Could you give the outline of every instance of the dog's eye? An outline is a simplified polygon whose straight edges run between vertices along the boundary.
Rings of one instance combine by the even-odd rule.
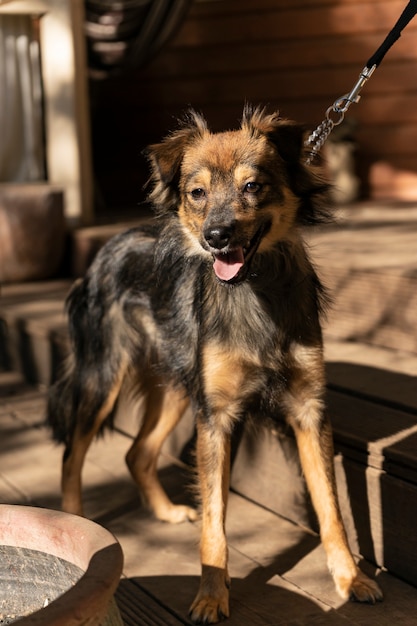
[[[244,192],[252,194],[255,194],[259,192],[262,186],[260,183],[254,182],[247,182],[244,188]]]
[[[205,191],[203,188],[196,188],[191,191],[191,195],[193,199],[200,199],[206,196]]]

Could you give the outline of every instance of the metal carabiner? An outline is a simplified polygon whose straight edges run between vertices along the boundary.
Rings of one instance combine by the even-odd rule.
[[[374,65],[370,68],[366,67],[361,72],[358,80],[352,89],[349,93],[344,95],[335,101],[333,105],[333,110],[338,113],[346,113],[346,112],[352,103],[358,103],[360,99],[360,92],[365,84],[369,79],[371,77],[377,66],[378,65]]]

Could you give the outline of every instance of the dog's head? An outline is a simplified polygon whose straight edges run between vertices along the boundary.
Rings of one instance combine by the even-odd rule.
[[[272,248],[277,242],[291,238],[297,225],[317,223],[323,219],[326,194],[328,187],[317,173],[317,168],[305,166],[304,130],[301,126],[279,118],[278,113],[268,114],[262,109],[246,107],[240,129],[214,134],[210,132],[204,119],[197,113],[191,112],[181,128],[169,136],[161,143],[149,147],[148,154],[151,163],[153,188],[150,197],[158,213],[176,212],[183,227],[204,252],[214,258],[213,268],[219,280],[229,283],[239,282],[246,277],[253,257]]]

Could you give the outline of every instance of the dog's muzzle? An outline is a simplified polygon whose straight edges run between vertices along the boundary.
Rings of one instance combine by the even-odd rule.
[[[209,246],[214,259],[213,268],[218,279],[223,282],[232,283],[240,282],[246,278],[249,264],[255,253],[263,236],[268,228],[265,224],[258,230],[253,238],[244,246],[233,242],[235,230],[233,226],[216,225],[206,229],[203,234],[206,242]]]

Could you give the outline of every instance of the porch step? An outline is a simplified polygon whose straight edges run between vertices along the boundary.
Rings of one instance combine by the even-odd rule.
[[[137,219],[119,217],[118,221],[114,222],[78,228],[72,231],[70,239],[71,240],[70,249],[71,249],[69,266],[73,276],[78,277],[83,276],[98,250],[102,247],[107,240],[119,233],[141,224],[150,218],[149,211],[143,209]]]
[[[2,288],[0,302],[0,369],[20,372],[28,383],[48,385],[54,380],[68,348],[67,324],[64,314],[64,300],[73,280],[54,281],[6,285]]]

